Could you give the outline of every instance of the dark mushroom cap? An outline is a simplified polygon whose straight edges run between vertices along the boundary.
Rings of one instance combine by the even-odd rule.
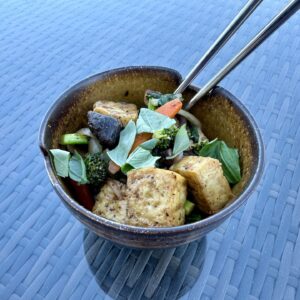
[[[121,123],[116,119],[110,116],[99,114],[101,113],[90,111],[87,113],[88,121],[88,125],[92,132],[97,138],[99,140],[100,144],[107,148],[111,149],[117,146],[119,140],[120,134],[120,132],[122,128]]]

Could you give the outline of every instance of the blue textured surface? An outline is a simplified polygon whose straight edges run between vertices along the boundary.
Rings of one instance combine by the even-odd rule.
[[[39,125],[46,110],[64,90],[85,77],[112,68],[131,65],[159,65],[178,69],[184,76],[246,1],[199,1],[195,0],[99,1],[21,1],[12,0],[0,2],[0,184],[0,299],[127,299],[174,299],[180,295],[186,299],[300,299],[300,234],[300,195],[299,191],[300,171],[299,153],[300,149],[300,12],[291,19],[229,76],[221,84],[242,100],[255,117],[261,130],[266,148],[266,169],[261,184],[244,207],[240,209],[224,224],[208,235],[206,256],[202,257],[204,244],[194,243],[177,249],[162,251],[133,251],[115,246],[88,233],[64,208],[49,183],[37,143]],[[201,85],[259,30],[287,1],[266,0],[195,82]]]

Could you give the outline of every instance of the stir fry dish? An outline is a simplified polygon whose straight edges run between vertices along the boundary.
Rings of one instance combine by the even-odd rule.
[[[192,114],[182,109],[182,94],[164,94],[155,91],[147,90],[144,97],[145,107],[139,108],[133,103],[98,100],[87,114],[87,127],[80,129],[76,132],[66,133],[60,137],[60,149],[50,149],[54,169],[69,187],[75,198],[82,206],[96,214],[119,223],[145,227],[166,227],[177,226],[198,221],[221,210],[234,198],[231,188],[241,180],[241,174],[238,150],[227,146],[225,142],[219,139],[209,140],[202,131],[200,121]]]

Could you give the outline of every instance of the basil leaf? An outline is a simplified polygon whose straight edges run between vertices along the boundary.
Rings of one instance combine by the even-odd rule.
[[[136,128],[135,123],[131,120],[121,132],[119,142],[117,147],[112,150],[107,152],[107,154],[112,161],[118,165],[121,166],[125,163],[127,158],[135,139],[136,133]]]
[[[84,161],[80,154],[76,151],[75,152],[75,153],[71,158],[69,162],[69,177],[75,181],[81,184],[85,184],[88,183],[87,177],[86,174],[86,169]]]
[[[199,156],[210,157],[214,158],[219,159],[220,145],[219,141],[216,139],[213,140],[209,142],[204,144],[204,145],[199,152]]]
[[[156,112],[149,109],[143,108],[142,109],[141,107],[139,116],[136,125],[137,123],[137,133],[141,133],[145,132],[152,133],[156,131],[161,129],[168,128],[175,124],[176,122],[175,120]]]
[[[155,138],[153,138],[139,145],[139,147],[140,147],[146,150],[153,150],[157,144],[159,140]]]
[[[151,152],[140,147],[138,147],[134,152],[130,154],[130,155],[126,161],[126,164],[128,164],[132,166],[133,168],[137,169],[146,167],[150,167],[155,166],[155,162],[161,157],[157,156],[152,156]]]
[[[70,152],[59,149],[51,149],[50,151],[53,156],[53,159],[55,170],[58,176],[62,177],[64,178],[68,176],[69,172],[69,168]]]
[[[186,129],[186,124],[184,124],[178,131],[176,135],[173,150],[173,155],[169,157],[167,157],[167,159],[171,159],[175,157],[182,152],[189,148],[190,144],[190,140]]]
[[[200,156],[216,158],[221,162],[224,175],[230,184],[235,184],[241,180],[241,174],[239,162],[239,155],[237,149],[228,147],[224,141],[220,141],[216,139],[204,145],[202,149],[198,152]]]
[[[239,157],[238,150],[234,148],[230,148],[222,141],[221,143],[220,160],[222,163],[224,175],[230,183],[234,184],[235,183],[239,182],[241,179],[241,174],[239,162]]]

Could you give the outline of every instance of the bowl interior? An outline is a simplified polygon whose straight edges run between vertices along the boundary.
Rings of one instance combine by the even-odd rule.
[[[83,81],[76,85],[64,94],[60,98],[48,112],[41,130],[41,147],[44,149],[59,148],[58,141],[60,136],[65,133],[73,132],[82,127],[87,126],[87,112],[92,109],[94,103],[98,100],[125,101],[137,104],[139,106],[143,106],[144,93],[146,89],[156,90],[165,93],[173,92],[181,80],[180,76],[176,71],[163,68],[137,67],[135,68],[119,69],[99,74]],[[236,197],[233,201],[245,190],[257,170],[258,164],[259,150],[258,139],[253,120],[249,118],[245,109],[240,102],[224,89],[220,88],[216,88],[211,94],[196,104],[190,111],[201,121],[203,127],[203,131],[209,139],[219,138],[225,141],[229,146],[238,148],[242,167],[242,180],[234,187],[233,191]],[[183,94],[185,101],[189,100],[196,92],[197,88],[191,87]],[[58,178],[62,185],[65,192],[70,195],[68,187]]]

